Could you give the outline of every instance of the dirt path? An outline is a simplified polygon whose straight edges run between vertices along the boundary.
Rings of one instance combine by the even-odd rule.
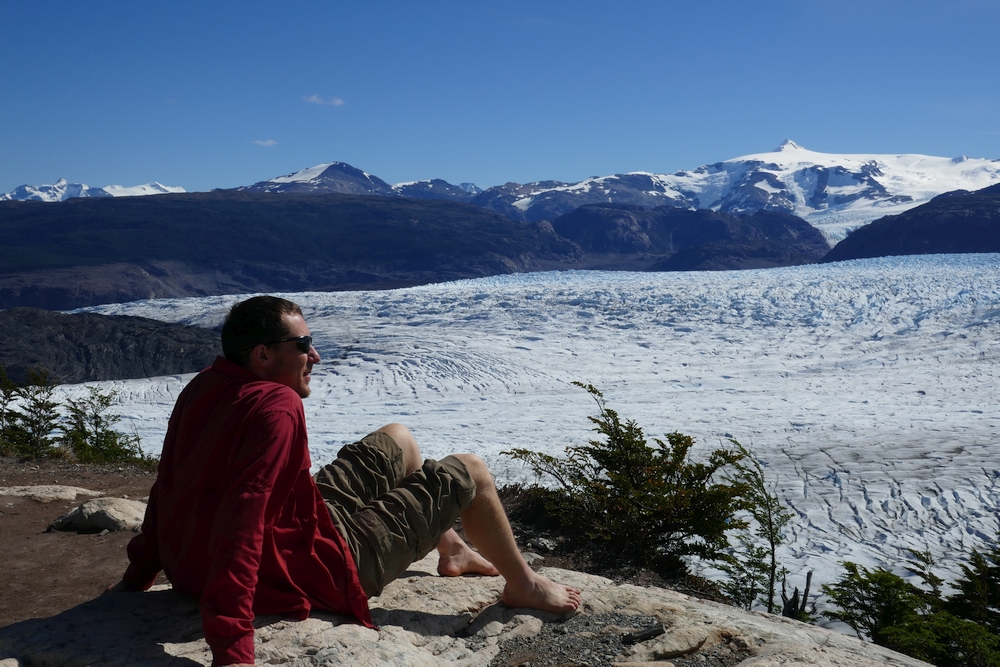
[[[26,498],[2,495],[0,499],[0,627],[25,619],[51,616],[99,595],[105,587],[119,580],[127,564],[126,546],[134,533],[111,533],[104,535],[45,532],[47,526],[58,517],[87,500],[40,502]],[[0,487],[45,485],[56,484],[86,488],[113,497],[145,498],[155,478],[155,473],[132,467],[106,466],[86,466],[51,460],[20,462],[15,458],[0,456]]]

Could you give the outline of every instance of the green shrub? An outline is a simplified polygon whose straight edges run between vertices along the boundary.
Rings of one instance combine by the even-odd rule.
[[[1000,667],[1000,637],[973,621],[960,618],[945,611],[938,611],[925,615],[918,615],[898,625],[885,628],[882,634],[883,646],[941,667]]]
[[[544,495],[547,510],[570,536],[594,541],[603,556],[666,571],[683,571],[682,556],[693,555],[708,559],[718,559],[729,544],[725,532],[747,526],[734,515],[744,506],[745,485],[735,481],[713,481],[719,470],[743,459],[741,452],[722,448],[712,452],[705,463],[692,463],[687,458],[695,440],[678,432],[665,435],[666,441],[654,438],[655,448],[648,445],[641,428],[632,420],[622,421],[614,410],[607,407],[602,393],[591,385],[573,383],[591,393],[598,406],[598,416],[589,418],[602,438],[585,445],[567,447],[564,459],[518,447],[504,453],[527,464],[537,476],[554,478],[558,486]]]
[[[10,378],[4,367],[0,364],[0,455],[15,455],[15,432],[16,418],[18,414],[14,408],[14,403],[17,397],[17,391],[18,385]]]
[[[68,399],[67,425],[64,429],[63,443],[74,455],[77,460],[84,463],[130,462],[148,466],[153,462],[142,452],[139,436],[121,433],[113,428],[121,419],[120,415],[107,413],[116,398],[116,392],[106,392],[90,385],[87,397],[79,400]]]
[[[1000,635],[1000,548],[995,548],[984,554],[973,548],[968,565],[960,565],[964,576],[954,584],[959,592],[948,598],[946,608],[956,615],[984,625],[995,634]]]
[[[119,462],[136,464],[146,468],[154,468],[158,460],[143,454],[138,435],[129,435],[113,430],[122,417],[108,412],[116,396],[115,392],[104,392],[95,387],[88,387],[88,397],[78,400],[69,399],[64,407],[52,398],[55,387],[50,381],[48,373],[40,369],[29,369],[26,382],[20,385],[10,379],[4,367],[0,364],[0,454],[33,459],[69,453],[82,463],[104,463]],[[55,436],[60,429],[63,433],[61,439]],[[67,414],[64,418],[59,412],[64,408]]]
[[[738,550],[724,559],[720,567],[731,579],[722,585],[737,605],[749,610],[757,600],[757,594],[762,595],[760,602],[765,606],[768,613],[774,613],[779,609],[775,601],[777,582],[789,572],[779,564],[777,558],[777,549],[784,541],[783,529],[794,516],[783,505],[766,480],[762,464],[753,453],[734,439],[729,440],[742,457],[733,464],[733,471],[724,476],[726,480],[743,491],[743,506],[750,515],[752,531],[745,529],[737,536],[743,546],[741,556],[737,556]],[[763,546],[758,545],[754,537],[763,541]]]
[[[844,561],[845,574],[836,583],[822,586],[823,591],[839,609],[839,611],[823,611],[824,616],[847,623],[861,639],[867,638],[880,645],[885,645],[884,633],[887,628],[901,625],[916,619],[919,610],[926,605],[925,595],[921,590],[884,568],[869,569],[848,561]]]
[[[742,547],[736,550],[741,555],[727,554],[717,566],[728,575],[728,579],[721,583],[721,587],[733,605],[749,611],[758,601],[758,597],[765,593],[768,587],[770,554],[766,547],[756,544],[749,533],[743,532],[736,536]]]
[[[0,381],[0,404],[2,427],[0,438],[4,453],[16,455],[26,458],[43,458],[57,454],[55,433],[59,428],[59,403],[53,400],[54,385],[50,381],[48,372],[40,369],[28,369],[26,383],[14,384],[4,371]]]
[[[987,556],[973,549],[969,565],[961,565],[964,575],[955,585],[960,592],[944,600],[941,595],[942,579],[930,572],[934,562],[928,553],[914,552],[909,566],[931,590],[926,591],[906,582],[900,577],[881,568],[870,570],[849,562],[844,563],[846,572],[836,584],[822,587],[840,611],[824,612],[825,616],[846,622],[862,637],[866,636],[874,642],[941,667],[1000,667],[1000,639],[996,630],[997,606],[998,551],[994,548]]]

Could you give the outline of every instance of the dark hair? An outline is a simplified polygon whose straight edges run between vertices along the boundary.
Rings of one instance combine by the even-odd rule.
[[[223,324],[221,336],[224,355],[230,361],[245,367],[246,354],[257,345],[284,337],[288,331],[284,319],[285,315],[302,315],[301,310],[297,304],[282,298],[270,296],[257,296],[235,304],[230,311]]]

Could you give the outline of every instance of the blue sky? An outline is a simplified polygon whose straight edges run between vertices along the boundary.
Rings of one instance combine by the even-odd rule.
[[[1000,0],[907,0],[651,2],[366,2],[3,3],[0,7],[0,61],[4,75],[0,106],[0,193],[24,183],[51,183],[61,177],[95,186],[156,181],[197,191],[248,184],[324,162],[342,160],[393,183],[428,178],[489,185],[547,179],[574,181],[590,176],[639,170],[670,172],[773,148],[787,137],[812,150],[1000,158],[1000,60],[995,47]]]

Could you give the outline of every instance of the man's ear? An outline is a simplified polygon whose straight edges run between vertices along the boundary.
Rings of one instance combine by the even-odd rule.
[[[258,344],[248,352],[248,363],[250,367],[257,366],[263,368],[267,368],[270,364],[272,359],[269,354],[269,350],[267,346],[263,344]]]

